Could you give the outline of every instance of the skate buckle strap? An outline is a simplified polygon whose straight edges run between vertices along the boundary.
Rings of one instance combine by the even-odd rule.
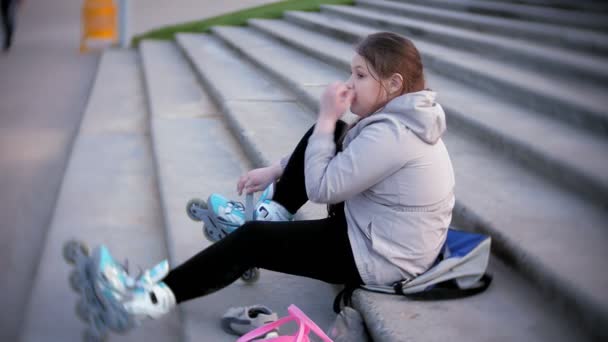
[[[138,287],[149,290],[158,282],[164,278],[169,273],[169,265],[168,260],[165,259],[153,267],[144,272],[140,266],[137,276],[134,277],[130,275],[129,268],[129,262],[127,258],[124,263],[125,264],[116,263],[116,266],[122,268],[126,277],[125,281],[126,291],[118,291],[117,287],[112,287],[111,291],[118,294],[121,296],[128,298],[128,290],[132,290]]]
[[[169,267],[168,260],[165,259],[153,267],[148,270],[142,275],[138,278],[143,281],[149,283],[156,283],[163,279],[167,275],[169,271]]]
[[[320,338],[324,342],[333,342],[314,322],[299,309],[296,305],[292,304],[288,308],[289,315],[280,319],[275,322],[267,324],[248,333],[239,338],[236,342],[250,342],[255,340],[255,339],[263,336],[282,325],[289,322],[294,321],[298,324],[298,330],[295,335],[281,336],[275,338],[265,339],[265,341],[282,342],[310,342],[309,335],[311,331]]]
[[[253,200],[253,194],[251,193],[246,195],[245,215],[245,220],[248,221],[252,221],[253,219],[253,213],[254,209]]]

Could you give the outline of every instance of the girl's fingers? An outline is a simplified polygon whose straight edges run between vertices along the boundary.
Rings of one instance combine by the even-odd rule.
[[[341,84],[336,87],[336,93],[339,97],[343,97],[346,93],[348,90],[348,89],[345,84]]]
[[[240,178],[237,185],[237,191],[240,197],[241,194],[242,196],[242,192],[246,185],[248,179],[247,175],[244,175],[240,177]]]
[[[345,102],[350,104],[350,102],[352,102],[354,95],[354,90],[349,88],[345,85],[343,85],[343,86],[339,93],[339,99]]]
[[[252,181],[250,179],[246,179],[248,180],[245,182],[245,188],[250,188],[251,186]]]
[[[264,190],[265,187],[261,184],[259,183],[255,183],[251,182],[253,183],[247,185],[246,188],[246,194],[248,194],[258,192]]]
[[[350,89],[349,88],[346,94],[346,101],[348,104],[352,103],[355,94],[354,90]]]

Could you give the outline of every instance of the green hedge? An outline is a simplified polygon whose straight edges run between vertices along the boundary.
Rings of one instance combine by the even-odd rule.
[[[132,43],[136,47],[142,39],[150,39],[173,40],[176,33],[185,32],[196,32],[194,33],[208,32],[210,27],[221,25],[239,26],[246,25],[247,20],[253,18],[263,18],[272,19],[281,18],[285,11],[297,10],[302,11],[319,11],[321,4],[353,5],[355,0],[287,0],[238,11],[198,21],[187,22],[182,24],[173,25],[149,31],[133,38]]]

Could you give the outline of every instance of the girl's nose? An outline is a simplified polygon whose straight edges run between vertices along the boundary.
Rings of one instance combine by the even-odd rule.
[[[353,78],[352,75],[345,83],[346,87],[350,89],[354,89],[354,85]]]

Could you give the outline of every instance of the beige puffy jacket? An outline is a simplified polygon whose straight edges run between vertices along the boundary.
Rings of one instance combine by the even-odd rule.
[[[451,161],[441,137],[446,128],[445,114],[441,106],[435,102],[436,93],[428,90],[402,95],[390,101],[382,110],[359,121],[348,132],[343,143],[343,151],[336,154],[332,134],[313,134],[309,140],[305,156],[305,177],[307,193],[311,201],[319,203],[336,203],[344,201],[350,241],[360,275],[366,284],[376,284],[389,285],[399,280],[412,278],[428,269],[432,265],[445,241],[455,201],[454,192],[455,181]]]

